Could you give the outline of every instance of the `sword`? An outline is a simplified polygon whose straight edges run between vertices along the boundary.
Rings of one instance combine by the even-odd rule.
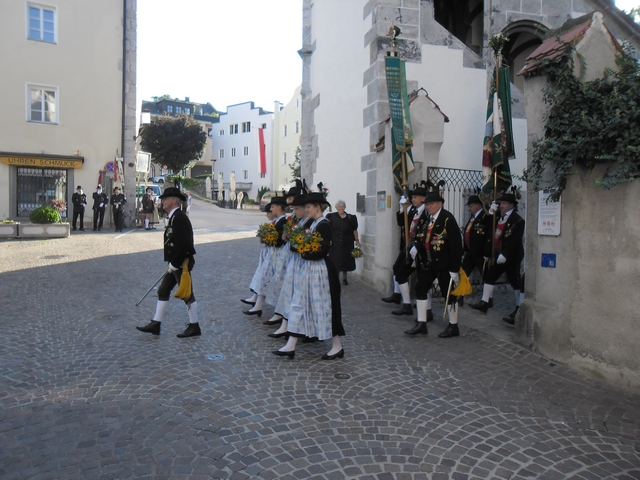
[[[446,298],[444,311],[443,316],[443,322],[446,318],[446,316],[448,309],[448,304],[453,283],[453,279],[451,277],[448,289]]]
[[[157,280],[147,291],[143,296],[135,305],[136,307],[139,306],[139,305],[153,289],[162,279],[166,273],[165,271]]]

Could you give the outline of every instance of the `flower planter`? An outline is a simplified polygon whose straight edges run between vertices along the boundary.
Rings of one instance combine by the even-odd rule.
[[[20,227],[19,234],[20,238],[62,238],[70,236],[70,223],[55,223],[53,224],[22,224]]]
[[[15,238],[19,237],[19,223],[0,223],[0,238]]]

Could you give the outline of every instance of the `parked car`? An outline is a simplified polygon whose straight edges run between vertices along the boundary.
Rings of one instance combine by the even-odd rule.
[[[162,192],[161,186],[156,184],[138,184],[137,187],[136,193],[136,197],[142,197],[145,193],[147,188],[151,188],[153,191],[156,198],[160,196]]]
[[[150,178],[150,181],[157,184],[162,184],[169,183],[169,179],[167,177],[171,176],[169,175],[171,174],[164,174],[166,175],[157,176]]]
[[[264,193],[260,201],[260,210],[264,212],[265,208],[268,203],[270,203],[272,197],[277,196],[276,194],[279,192],[267,191],[268,192]]]

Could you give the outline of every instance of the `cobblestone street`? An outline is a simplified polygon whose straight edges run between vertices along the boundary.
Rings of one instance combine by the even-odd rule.
[[[197,254],[193,278],[203,336],[186,339],[175,338],[189,320],[183,303],[172,298],[160,337],[137,332],[134,327],[149,322],[155,307],[154,291],[136,308],[135,304],[162,272],[162,230],[88,233],[44,241],[0,240],[0,305],[2,333],[0,340],[0,479],[111,479],[134,478],[175,479],[455,479],[518,478],[563,479],[640,479],[640,393],[621,389],[541,358],[511,341],[514,332],[500,321],[513,307],[510,293],[485,316],[465,306],[460,309],[461,338],[438,339],[446,324],[439,319],[429,325],[429,336],[416,338],[402,334],[414,320],[389,314],[393,307],[380,301],[381,294],[352,275],[342,290],[345,358],[332,361],[320,361],[330,342],[299,344],[293,361],[270,354],[283,343],[266,335],[276,330],[261,323],[273,313],[269,306],[261,318],[243,316],[240,299],[249,295],[248,286],[259,256],[253,227],[264,220],[258,212],[239,212],[246,222],[239,226],[210,227],[193,216]],[[434,313],[441,319],[443,301],[434,301]],[[202,215],[216,208],[196,203]]]

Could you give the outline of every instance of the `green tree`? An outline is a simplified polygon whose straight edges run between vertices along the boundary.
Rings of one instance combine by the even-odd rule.
[[[301,179],[301,149],[298,145],[295,152],[294,161],[289,167],[291,171],[292,180]]]
[[[141,149],[151,153],[153,162],[161,166],[165,166],[175,174],[179,174],[182,170],[199,159],[205,147],[207,135],[196,120],[184,115],[174,117],[166,116],[155,117],[152,122],[144,127],[141,133]]]

